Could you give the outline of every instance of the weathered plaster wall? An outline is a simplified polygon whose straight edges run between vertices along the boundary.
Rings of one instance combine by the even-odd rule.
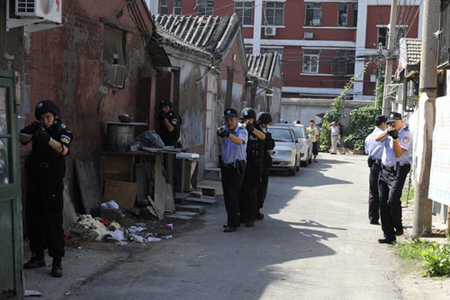
[[[63,7],[63,26],[55,29],[38,32],[31,34],[30,52],[26,59],[26,87],[30,92],[29,97],[23,100],[22,108],[25,113],[27,123],[34,119],[34,108],[36,103],[44,99],[53,99],[60,107],[63,120],[73,132],[74,138],[68,163],[68,167],[66,196],[73,197],[75,182],[72,159],[89,158],[98,159],[101,150],[105,129],[104,121],[118,121],[117,117],[121,112],[126,112],[132,115],[136,112],[136,103],[139,87],[139,70],[144,64],[144,50],[140,35],[123,2],[104,0],[95,1],[85,0],[67,1]],[[124,89],[114,89],[101,84],[101,66],[104,25],[99,18],[106,18],[111,21],[131,29],[126,35],[125,63],[127,67],[125,85]],[[115,16],[123,8],[123,14],[119,19]]]

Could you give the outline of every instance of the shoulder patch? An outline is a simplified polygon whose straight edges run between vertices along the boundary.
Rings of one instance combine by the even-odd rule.
[[[71,140],[71,139],[70,137],[66,135],[62,135],[61,137],[61,141],[66,144],[70,144]]]
[[[403,143],[405,143],[405,144],[409,143],[410,139],[408,136],[404,136],[406,137],[403,137]]]
[[[247,131],[244,131],[242,134],[243,137],[245,138],[247,135]]]
[[[175,119],[172,119],[171,122],[173,125],[177,125],[178,123],[179,122]]]

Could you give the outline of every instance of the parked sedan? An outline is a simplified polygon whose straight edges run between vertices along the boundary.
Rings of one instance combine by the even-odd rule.
[[[268,130],[272,135],[275,142],[275,146],[274,151],[272,155],[272,165],[271,169],[284,169],[288,170],[289,175],[294,176],[296,172],[300,169],[300,148],[299,143],[294,131],[291,127],[283,126],[270,126]]]
[[[308,163],[312,163],[312,156],[313,158],[312,149],[311,137],[308,136],[305,128],[304,125],[300,124],[289,124],[284,123],[280,124],[274,124],[274,126],[284,126],[289,127],[293,129],[297,137],[299,143],[301,155],[300,157],[301,165],[307,167]]]

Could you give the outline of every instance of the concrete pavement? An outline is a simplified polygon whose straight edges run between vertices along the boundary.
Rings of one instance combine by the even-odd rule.
[[[367,214],[368,170],[365,156],[320,154],[318,162],[303,168],[294,178],[280,172],[270,178],[268,198],[264,210],[266,217],[252,228],[241,227],[235,233],[222,233],[222,226],[226,220],[225,209],[222,199],[202,217],[205,222],[204,227],[131,254],[111,257],[98,271],[76,281],[66,288],[71,294],[60,298],[87,299],[247,299],[402,299],[415,299],[420,293],[404,293],[410,283],[405,281],[398,264],[389,246],[377,244],[377,239],[382,237],[380,226],[369,225]]]

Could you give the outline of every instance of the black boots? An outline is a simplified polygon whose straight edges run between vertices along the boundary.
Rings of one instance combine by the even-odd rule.
[[[44,267],[46,266],[45,262],[44,255],[43,253],[33,253],[33,254],[31,258],[28,262],[24,264],[23,268],[26,269],[31,269]]]
[[[62,267],[61,258],[54,257],[53,260],[52,266],[51,273],[53,277],[58,277],[58,278],[63,276],[63,272]]]

